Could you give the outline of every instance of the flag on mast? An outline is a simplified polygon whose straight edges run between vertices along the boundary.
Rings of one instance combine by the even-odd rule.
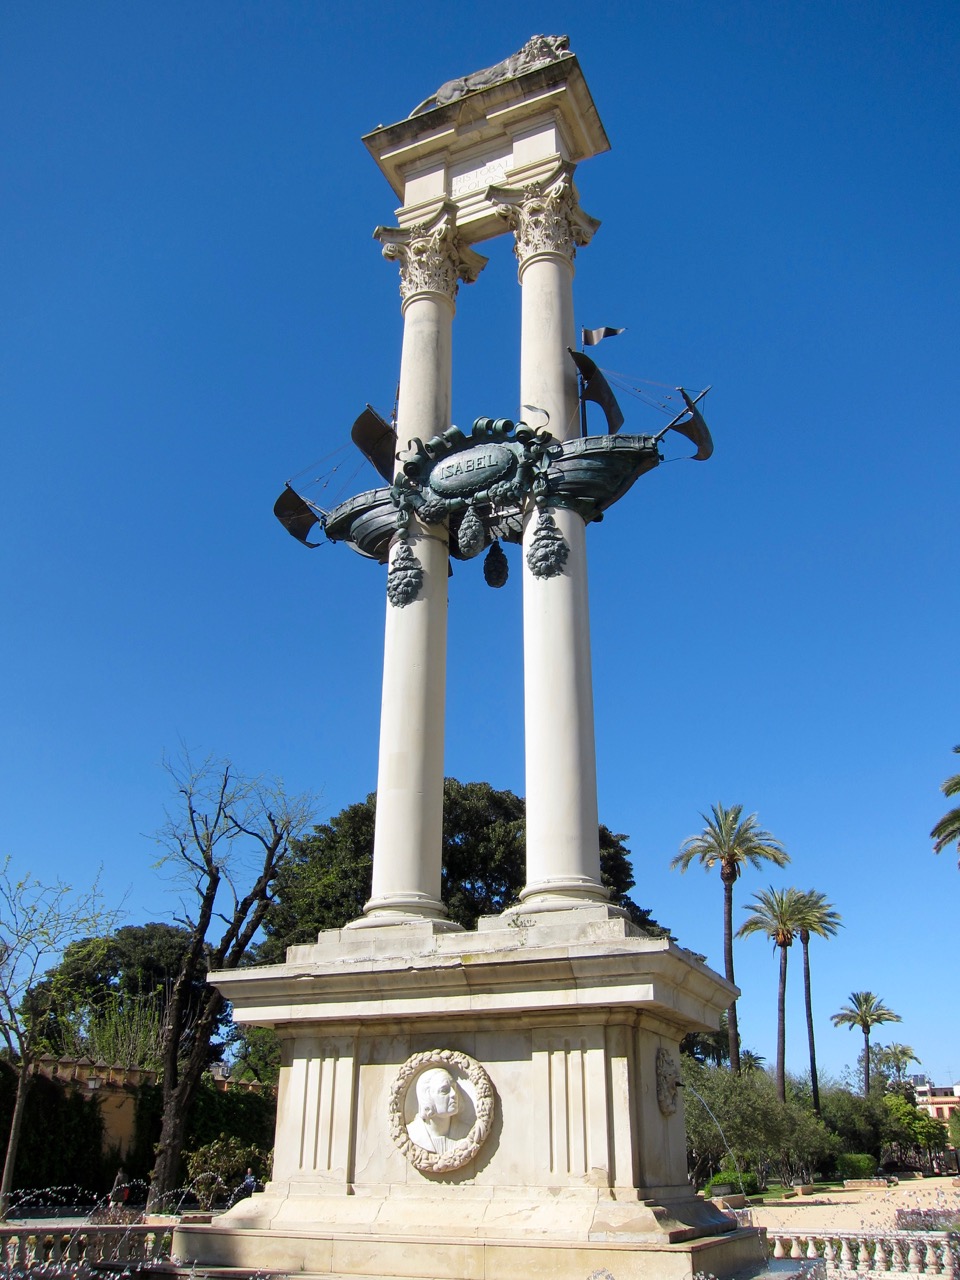
[[[582,328],[581,333],[583,346],[591,346],[596,345],[605,338],[616,336],[624,332],[625,328],[617,328],[606,326],[600,328],[590,329]]]

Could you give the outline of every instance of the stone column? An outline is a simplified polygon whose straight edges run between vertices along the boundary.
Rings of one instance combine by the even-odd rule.
[[[445,921],[446,911],[440,900],[443,796],[448,554],[446,526],[423,524],[413,516],[406,530],[397,536],[390,547],[372,893],[359,925],[378,925],[425,920]],[[459,279],[473,281],[486,261],[457,240],[453,210],[445,205],[431,221],[405,229],[377,228],[385,257],[398,261],[404,325],[397,419],[398,442],[403,449],[414,436],[427,440],[451,425],[451,331]]]
[[[547,571],[531,567],[531,549],[542,515],[532,502],[524,524],[523,592],[526,788],[526,886],[520,897],[527,909],[551,910],[607,901],[609,896],[600,879],[596,769],[585,533],[583,518],[569,509],[546,508],[567,548],[566,561]],[[518,189],[496,188],[490,194],[514,229],[522,296],[520,403],[548,413],[547,429],[561,441],[580,435],[576,371],[567,349],[576,346],[572,286],[576,246],[587,243],[600,224],[580,210],[572,179],[573,165],[564,164],[546,181]],[[532,424],[545,425],[525,407]]]

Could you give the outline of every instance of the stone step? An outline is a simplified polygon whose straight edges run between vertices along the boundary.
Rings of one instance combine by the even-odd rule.
[[[161,1275],[175,1277],[179,1280],[255,1280],[288,1280],[290,1273],[265,1271],[261,1269],[253,1271],[247,1268],[184,1266],[170,1263],[164,1263]],[[359,1277],[357,1273],[316,1273],[297,1270],[295,1280],[380,1280],[380,1278],[365,1274]],[[404,1276],[402,1280],[444,1280],[444,1278],[435,1276]],[[383,1280],[396,1280],[396,1277],[383,1277]],[[156,1266],[151,1273],[156,1274]]]

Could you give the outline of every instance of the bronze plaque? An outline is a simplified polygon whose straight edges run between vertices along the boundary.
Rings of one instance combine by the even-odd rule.
[[[515,464],[514,452],[500,443],[490,442],[477,445],[458,453],[450,455],[434,464],[429,473],[428,484],[433,491],[445,497],[469,495],[485,488],[508,474]]]

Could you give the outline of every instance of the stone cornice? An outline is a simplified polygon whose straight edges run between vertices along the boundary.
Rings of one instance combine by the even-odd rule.
[[[450,162],[492,139],[520,135],[545,114],[555,114],[561,120],[569,156],[575,163],[610,150],[610,144],[575,56],[542,66],[419,116],[411,117],[389,126],[380,126],[362,139],[399,199],[404,200],[406,174],[438,157]]]
[[[684,1028],[714,1029],[737,990],[681,948],[664,940],[631,935],[631,925],[614,919],[579,931],[545,925],[510,927],[480,934],[425,934],[418,949],[412,932],[396,927],[405,939],[384,937],[388,930],[338,931],[322,935],[317,946],[292,948],[288,964],[215,973],[209,978],[232,1004],[238,1021],[265,1024],[417,1018],[460,1015],[509,1016],[563,1010],[584,1014],[605,1010],[638,1010]]]

